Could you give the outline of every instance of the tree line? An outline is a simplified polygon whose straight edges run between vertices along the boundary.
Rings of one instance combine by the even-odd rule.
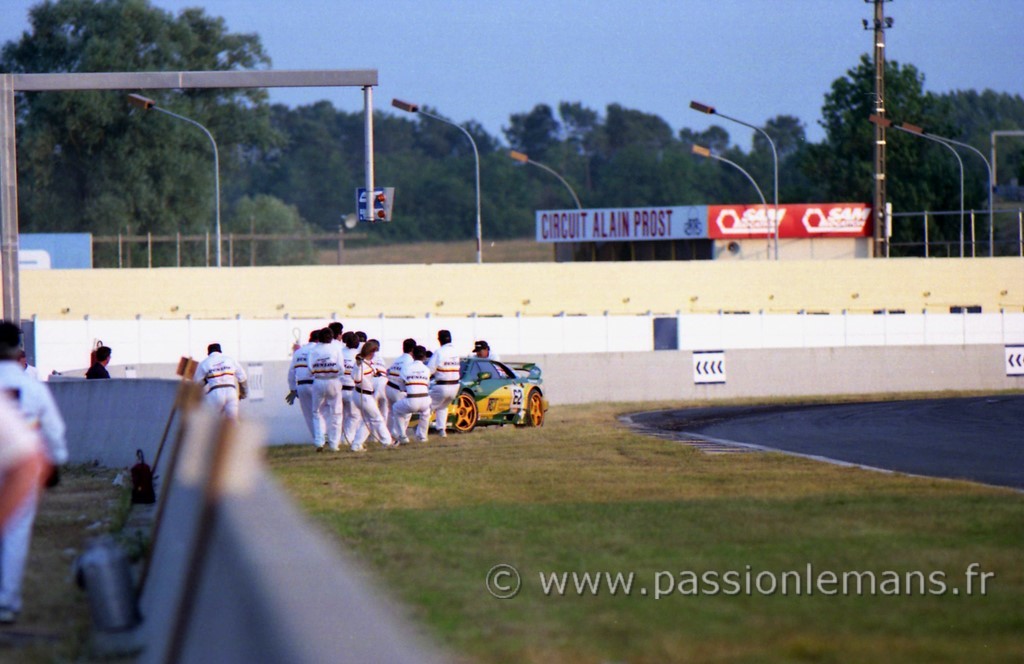
[[[772,153],[764,137],[755,133],[751,145],[738,145],[723,126],[676,131],[659,116],[616,103],[597,110],[577,101],[564,101],[554,108],[544,103],[511,115],[501,137],[491,135],[475,120],[462,123],[480,149],[484,237],[492,239],[532,236],[535,210],[574,206],[564,186],[548,174],[509,159],[509,147],[556,170],[572,184],[585,207],[754,202],[757,196],[741,173],[690,154],[690,145],[698,143],[742,165],[767,190],[772,179]],[[213,194],[209,140],[185,123],[128,106],[124,92],[20,93],[17,104],[19,211],[22,232],[90,232],[95,235],[201,233],[210,229]],[[203,123],[215,135],[220,152],[224,233],[293,233],[334,231],[355,206],[355,188],[363,185],[363,117],[322,102],[295,108],[269,104],[264,90],[177,90],[150,94],[160,106]],[[2,47],[0,66],[4,72],[57,72],[250,69],[271,67],[258,35],[229,33],[224,20],[195,7],[173,15],[142,0],[57,0],[39,4],[30,11],[30,30]],[[377,111],[374,118],[376,183],[396,187],[395,222],[371,227],[369,241],[382,243],[466,239],[475,236],[474,156],[467,138],[455,127],[433,120]],[[873,174],[873,66],[866,54],[824,92],[821,123],[826,137],[818,143],[807,141],[804,122],[788,114],[766,119],[763,126],[779,148],[781,202],[871,201]],[[986,151],[991,129],[1024,129],[1024,98],[994,91],[925,92],[924,74],[911,64],[886,63],[887,115],[897,121],[908,121]],[[888,196],[896,211],[951,210],[959,208],[959,169],[943,147],[894,131],[888,133]],[[966,206],[987,207],[987,180],[981,163],[966,169]],[[264,245],[258,261],[267,264],[310,261],[310,251]],[[1001,157],[1000,173],[1024,176],[1024,151],[1014,150]],[[951,239],[958,232],[952,220],[940,223],[932,239]],[[897,227],[895,241],[911,229]]]

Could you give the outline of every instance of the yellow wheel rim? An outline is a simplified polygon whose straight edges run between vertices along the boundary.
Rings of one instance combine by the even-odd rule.
[[[456,430],[465,432],[471,430],[476,426],[478,418],[478,413],[476,404],[472,396],[466,393],[461,393],[458,398],[455,412],[456,416],[454,426]]]

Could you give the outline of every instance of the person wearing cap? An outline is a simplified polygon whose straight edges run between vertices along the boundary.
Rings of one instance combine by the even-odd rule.
[[[364,451],[365,440],[371,435],[384,447],[393,447],[393,440],[378,407],[374,387],[374,374],[373,360],[379,349],[379,342],[373,338],[363,344],[356,358],[352,373],[354,387],[351,399],[354,405],[352,417],[346,419],[345,437],[350,443],[352,452]]]
[[[475,342],[473,352],[476,357],[482,359],[488,359],[498,361],[501,359],[496,354],[492,353],[489,345],[486,340],[480,340]]]
[[[232,419],[237,419],[239,414],[239,400],[246,397],[247,376],[242,366],[232,358],[223,354],[220,343],[210,343],[208,347],[208,356],[198,366],[195,373],[195,380],[205,386],[205,401],[217,411]]]
[[[403,365],[399,379],[404,389],[404,396],[392,406],[389,428],[395,440],[402,444],[408,443],[407,431],[412,415],[419,414],[419,419],[415,432],[415,439],[420,442],[426,442],[431,409],[431,398],[429,393],[430,371],[424,362],[427,358],[427,350],[422,346],[417,345],[413,348],[410,361]]]
[[[313,330],[309,336],[309,342],[295,350],[290,364],[287,376],[289,392],[285,399],[288,405],[293,405],[298,398],[301,412],[311,436],[313,435],[312,399],[313,377],[309,367],[309,358],[310,352],[319,342],[319,330]],[[313,442],[315,446],[317,442],[314,436]],[[321,439],[320,444],[324,444]]]
[[[426,365],[430,371],[434,382],[430,389],[431,407],[435,420],[434,425],[436,433],[441,437],[446,437],[448,408],[457,396],[459,391],[461,362],[460,358],[452,343],[451,333],[447,330],[438,330],[438,340],[441,345],[428,360]]]
[[[330,450],[336,452],[340,450],[342,419],[347,404],[343,404],[341,378],[343,367],[339,352],[338,344],[334,343],[334,335],[328,327],[317,332],[317,342],[311,349],[308,356],[309,368],[313,380],[311,395],[312,428],[313,442],[317,452],[322,452],[326,443]]]
[[[46,469],[52,469],[46,485],[53,486],[60,480],[57,468],[68,461],[68,452],[65,437],[66,425],[52,396],[45,384],[26,375],[17,359],[20,348],[20,329],[14,324],[5,321],[0,324],[0,391],[10,396],[16,402],[23,424],[38,431],[42,440]],[[38,484],[25,495],[4,525],[0,539],[0,623],[9,624],[14,622],[22,607],[22,582],[38,500]]]

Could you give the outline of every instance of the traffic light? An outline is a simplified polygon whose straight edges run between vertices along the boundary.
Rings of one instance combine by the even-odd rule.
[[[372,212],[367,213],[367,202],[366,191],[363,187],[356,190],[356,205],[359,222],[391,222],[394,196],[394,187],[376,188],[372,197]]]

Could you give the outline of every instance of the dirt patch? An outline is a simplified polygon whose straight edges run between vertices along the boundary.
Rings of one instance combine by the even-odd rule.
[[[117,525],[126,490],[112,484],[118,471],[99,467],[76,466],[64,469],[59,486],[44,492],[37,515],[23,586],[24,610],[16,624],[0,628],[0,662],[43,662],[80,660],[85,654],[91,625],[86,596],[76,585],[72,572],[72,564],[89,539],[109,532]]]

